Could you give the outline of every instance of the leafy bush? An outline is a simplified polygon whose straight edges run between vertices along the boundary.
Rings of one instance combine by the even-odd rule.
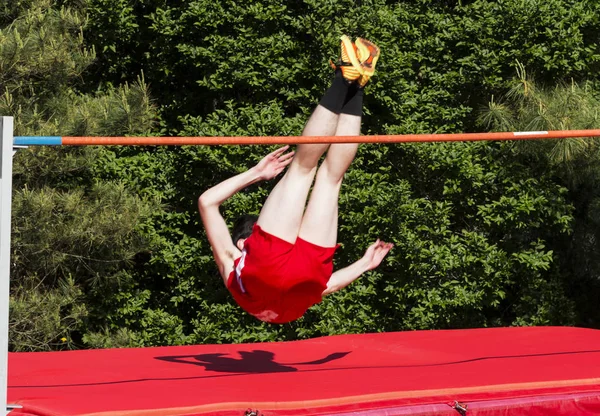
[[[66,346],[55,341],[70,331],[68,346],[110,347],[281,340],[350,332],[507,325],[558,324],[598,325],[577,308],[564,260],[569,251],[562,243],[582,225],[572,192],[542,160],[523,157],[512,144],[458,143],[362,146],[344,184],[341,200],[339,268],[356,259],[379,235],[397,245],[383,266],[342,292],[325,299],[297,322],[276,327],[256,321],[237,308],[219,279],[196,210],[196,197],[206,188],[255,164],[269,149],[257,146],[30,150],[17,163],[17,189],[55,198],[36,206],[40,211],[55,206],[57,218],[65,218],[64,228],[37,224],[38,245],[54,246],[58,229],[79,256],[87,246],[81,235],[90,232],[89,241],[102,241],[89,262],[67,266],[49,282],[74,281],[63,306],[85,298],[85,309],[62,306],[57,285],[46,288],[57,299],[47,308],[64,312],[44,338],[49,349]],[[493,96],[498,97],[512,85],[517,59],[547,83],[596,77],[600,55],[597,41],[600,25],[593,3],[572,0],[430,1],[393,2],[383,1],[235,1],[93,0],[61,3],[78,9],[55,9],[47,1],[37,0],[28,7],[3,7],[0,45],[0,83],[7,92],[0,100],[0,112],[16,115],[19,133],[205,135],[297,135],[332,77],[326,61],[337,56],[341,33],[370,38],[383,48],[377,74],[367,88],[363,133],[429,133],[479,130],[478,111]],[[242,191],[222,206],[229,221],[242,213],[258,213],[273,182]],[[122,229],[114,226],[116,214],[102,208],[104,198],[124,217]],[[13,292],[14,311],[27,304],[18,287]],[[29,230],[17,231],[16,247],[26,247]],[[32,264],[59,261],[45,250]],[[96,211],[100,213],[97,224],[75,219]],[[64,208],[80,194],[83,202],[70,211]],[[16,207],[29,201],[25,192],[15,197]],[[39,267],[23,283],[43,276]],[[114,268],[96,260],[115,259]],[[51,38],[58,44],[55,50],[45,47]],[[114,246],[102,245],[113,237]],[[20,72],[5,71],[23,66]]]
[[[14,160],[11,313],[10,348],[14,350],[43,350],[80,347],[84,332],[104,321],[107,312],[106,307],[123,286],[130,285],[134,256],[148,248],[151,242],[142,235],[142,224],[159,205],[155,200],[134,195],[118,181],[102,181],[92,173],[93,164],[105,150],[90,147],[78,149],[36,147],[19,151]],[[0,113],[14,116],[16,134],[54,135],[135,134],[149,131],[155,118],[155,111],[149,101],[147,88],[142,79],[133,85],[110,89],[103,93],[84,95],[73,91],[82,73],[94,58],[93,51],[84,47],[81,35],[85,21],[78,12],[67,8],[55,9],[48,0],[36,0],[23,8],[15,7],[10,10],[17,15],[8,27],[0,27]]]

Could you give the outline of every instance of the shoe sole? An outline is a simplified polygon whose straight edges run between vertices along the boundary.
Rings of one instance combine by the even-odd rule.
[[[362,75],[364,71],[354,49],[354,45],[350,39],[347,35],[344,35],[340,38],[346,50],[346,53],[350,62],[356,71],[358,71]]]
[[[356,38],[355,44],[360,51],[361,55],[368,57],[360,64],[363,70],[361,74],[363,75],[372,76],[375,71],[375,67],[380,54],[379,48],[373,43],[365,39],[361,38]],[[365,64],[368,60],[372,61],[369,63]]]

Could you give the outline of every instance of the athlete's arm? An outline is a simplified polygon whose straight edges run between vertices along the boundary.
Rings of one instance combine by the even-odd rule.
[[[226,223],[220,212],[219,206],[226,200],[240,190],[253,183],[257,182],[259,178],[256,172],[252,169],[228,179],[209,189],[200,196],[198,202],[198,209],[216,262],[225,285],[229,275],[233,269],[235,259],[240,256],[240,251],[233,243]]]
[[[324,296],[335,292],[347,286],[354,281],[364,273],[377,267],[393,246],[393,244],[383,242],[378,240],[369,247],[361,259],[350,265],[333,273],[329,280],[327,287],[322,294]]]
[[[255,166],[247,171],[228,179],[209,189],[202,194],[198,201],[198,208],[218,267],[225,284],[229,275],[233,269],[234,261],[241,253],[232,241],[227,225],[219,210],[221,204],[236,193],[248,186],[259,181],[271,179],[276,176],[291,162],[294,152],[284,153],[290,146],[284,146],[266,156]]]

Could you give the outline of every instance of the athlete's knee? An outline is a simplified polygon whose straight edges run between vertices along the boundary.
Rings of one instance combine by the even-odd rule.
[[[317,175],[320,180],[325,180],[329,183],[333,185],[337,185],[341,184],[345,174],[346,170],[342,167],[336,165],[329,160],[327,158],[321,165]]]
[[[306,157],[302,157],[294,156],[294,159],[290,165],[286,174],[298,174],[303,175],[310,176],[314,175],[317,170],[318,163],[318,159],[314,160]]]
[[[295,165],[304,170],[308,170],[309,171],[316,168],[322,155],[324,154],[329,146],[328,144],[300,144],[297,148],[291,165]]]

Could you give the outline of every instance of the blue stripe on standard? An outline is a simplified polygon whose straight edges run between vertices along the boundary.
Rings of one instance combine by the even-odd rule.
[[[62,145],[62,136],[15,136],[13,144],[16,145],[25,145],[23,146],[32,145]]]

